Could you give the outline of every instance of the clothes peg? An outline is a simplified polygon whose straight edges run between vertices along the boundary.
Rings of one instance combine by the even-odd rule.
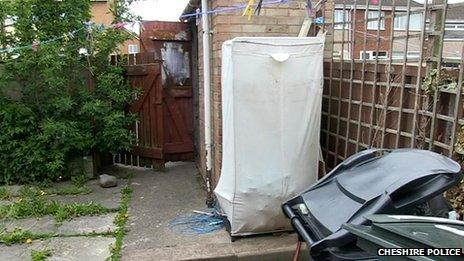
[[[251,20],[251,18],[253,14],[253,12],[254,0],[249,0],[249,1],[242,15],[243,16],[248,16],[248,20]]]

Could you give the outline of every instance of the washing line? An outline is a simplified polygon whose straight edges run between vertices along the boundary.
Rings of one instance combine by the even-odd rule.
[[[244,9],[247,5],[236,6],[232,7],[215,9],[210,11],[204,12],[198,12],[182,15],[181,18],[193,17],[194,16],[206,15],[231,12]],[[87,28],[92,24],[87,22],[86,25],[81,28],[74,31],[65,35],[49,39],[36,44],[43,45],[50,44],[68,37],[73,37],[75,33]],[[33,49],[36,43],[32,43],[24,46],[13,47],[9,47],[0,49],[0,53],[5,53],[12,52],[20,50],[29,49]],[[287,3],[293,0],[272,0],[270,1],[263,1],[262,6]]]
[[[230,7],[225,7],[217,8],[203,12],[198,12],[181,15],[180,18],[186,18],[195,17],[203,15],[207,15],[223,13],[227,13],[236,11],[243,10],[247,8],[248,4],[240,4],[242,5],[238,5]],[[266,6],[278,4],[283,4],[288,3],[294,1],[292,0],[267,0],[269,1],[264,1],[262,2],[262,6]]]

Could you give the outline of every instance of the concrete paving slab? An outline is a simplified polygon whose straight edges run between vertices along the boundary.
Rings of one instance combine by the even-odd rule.
[[[206,208],[205,202],[206,194],[201,185],[196,167],[193,163],[176,163],[167,165],[165,172],[157,172],[150,170],[137,170],[132,181],[134,191],[129,210],[130,218],[128,222],[129,231],[124,241],[122,260],[132,260],[136,261],[145,260],[287,260],[291,259],[297,240],[296,235],[286,233],[275,236],[271,235],[243,238],[231,243],[229,235],[224,229],[207,234],[187,234],[171,229],[170,222],[176,218],[191,214],[193,210],[202,210]]]
[[[102,261],[106,260],[111,255],[110,250],[110,246],[115,244],[115,239],[108,237],[67,237],[65,238],[53,238],[48,240],[42,241],[40,245],[35,247],[41,249],[48,248],[52,250],[53,254],[46,260],[52,261],[54,260],[79,261],[83,260]]]
[[[57,230],[57,226],[55,225],[55,221],[53,217],[49,216],[38,218],[31,218],[12,220],[0,221],[0,227],[4,229],[5,232],[12,232],[14,229],[19,228],[23,230],[27,230],[37,234],[48,233],[55,233]]]
[[[1,244],[0,247],[0,260],[17,261],[31,260],[31,247],[30,245],[22,244],[18,244],[9,246]]]
[[[179,163],[166,166],[165,172],[156,172],[152,170],[144,170],[137,171],[132,181],[132,186],[134,191],[129,209],[129,232],[125,239],[124,250],[129,252],[160,247],[171,247],[179,245],[192,244],[196,244],[200,240],[204,242],[223,241],[230,241],[222,236],[218,236],[219,232],[202,235],[188,235],[172,231],[169,225],[172,220],[178,217],[185,215],[192,214],[192,210],[204,210],[206,207],[205,202],[206,196],[205,191],[201,189],[196,174],[198,173],[193,163]]]
[[[118,213],[108,213],[110,214],[95,216],[86,216],[74,218],[70,220],[64,221],[61,226],[56,231],[61,235],[69,235],[82,234],[97,233],[114,232],[117,228],[113,222],[117,214]]]

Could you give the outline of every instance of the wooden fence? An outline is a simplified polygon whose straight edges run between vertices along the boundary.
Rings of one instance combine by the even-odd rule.
[[[448,59],[443,54],[446,14],[449,7],[446,1],[435,1],[431,5],[426,0],[422,7],[403,6],[400,13],[394,1],[381,15],[371,19],[365,10],[385,10],[380,0],[379,5],[369,6],[369,1],[361,1],[363,6],[358,6],[354,3],[338,5],[338,10],[343,12],[343,23],[332,20],[325,24],[333,37],[329,45],[330,57],[326,57],[324,65],[324,86],[321,141],[324,156],[328,169],[332,168],[349,156],[366,148],[421,148],[433,150],[449,156],[455,156],[456,150],[461,150],[460,144],[461,124],[464,124],[462,100],[462,92],[464,69],[464,44],[460,59]],[[404,16],[409,17],[413,14],[422,14],[422,23],[420,31],[409,32],[409,21],[404,31],[399,34],[391,23],[398,17]],[[418,38],[414,45],[419,51],[418,57],[408,57],[408,47],[412,45],[411,38]],[[402,44],[403,56],[398,59],[393,57],[398,42]],[[368,34],[368,23],[377,21],[377,29]],[[382,59],[378,56],[383,47],[390,55]],[[361,54],[374,50],[374,60]],[[384,33],[390,34],[384,39],[380,34],[383,19]],[[359,20],[359,12],[365,18]],[[338,30],[331,29],[338,25]],[[336,16],[334,10],[332,17]]]

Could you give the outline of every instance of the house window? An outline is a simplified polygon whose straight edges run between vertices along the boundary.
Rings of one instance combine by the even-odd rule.
[[[349,15],[349,11],[345,10],[345,12],[342,10],[335,10],[334,16],[334,20],[335,26],[334,24],[334,29],[341,29],[345,28],[345,29],[349,28],[349,25],[351,20]],[[346,23],[344,24],[336,24],[338,23]]]
[[[370,30],[375,30],[379,29],[381,30],[385,30],[385,14],[384,12],[376,11],[369,11],[368,14],[368,19],[378,19],[380,13],[381,18],[380,22],[380,26],[379,27],[378,20],[370,21],[368,22],[367,29]]]
[[[134,44],[129,44],[128,47],[128,53],[131,54],[135,54],[139,52],[138,47],[138,45]]]
[[[463,31],[464,29],[464,24],[456,23],[447,23],[445,26],[445,30],[456,31]]]
[[[361,51],[360,54],[360,59],[373,60],[378,59],[380,60],[389,58],[388,57],[388,52],[384,51],[379,51],[378,53],[375,51]]]
[[[418,51],[409,51],[408,50],[406,59],[416,59],[420,58],[420,52]],[[395,59],[403,59],[404,57],[404,52],[400,51],[396,51],[392,53],[392,58]]]
[[[395,17],[394,24],[394,29],[397,30],[406,30],[407,19],[408,17],[405,12],[402,12]],[[409,30],[421,30],[422,20],[422,14],[410,14],[409,26]]]

